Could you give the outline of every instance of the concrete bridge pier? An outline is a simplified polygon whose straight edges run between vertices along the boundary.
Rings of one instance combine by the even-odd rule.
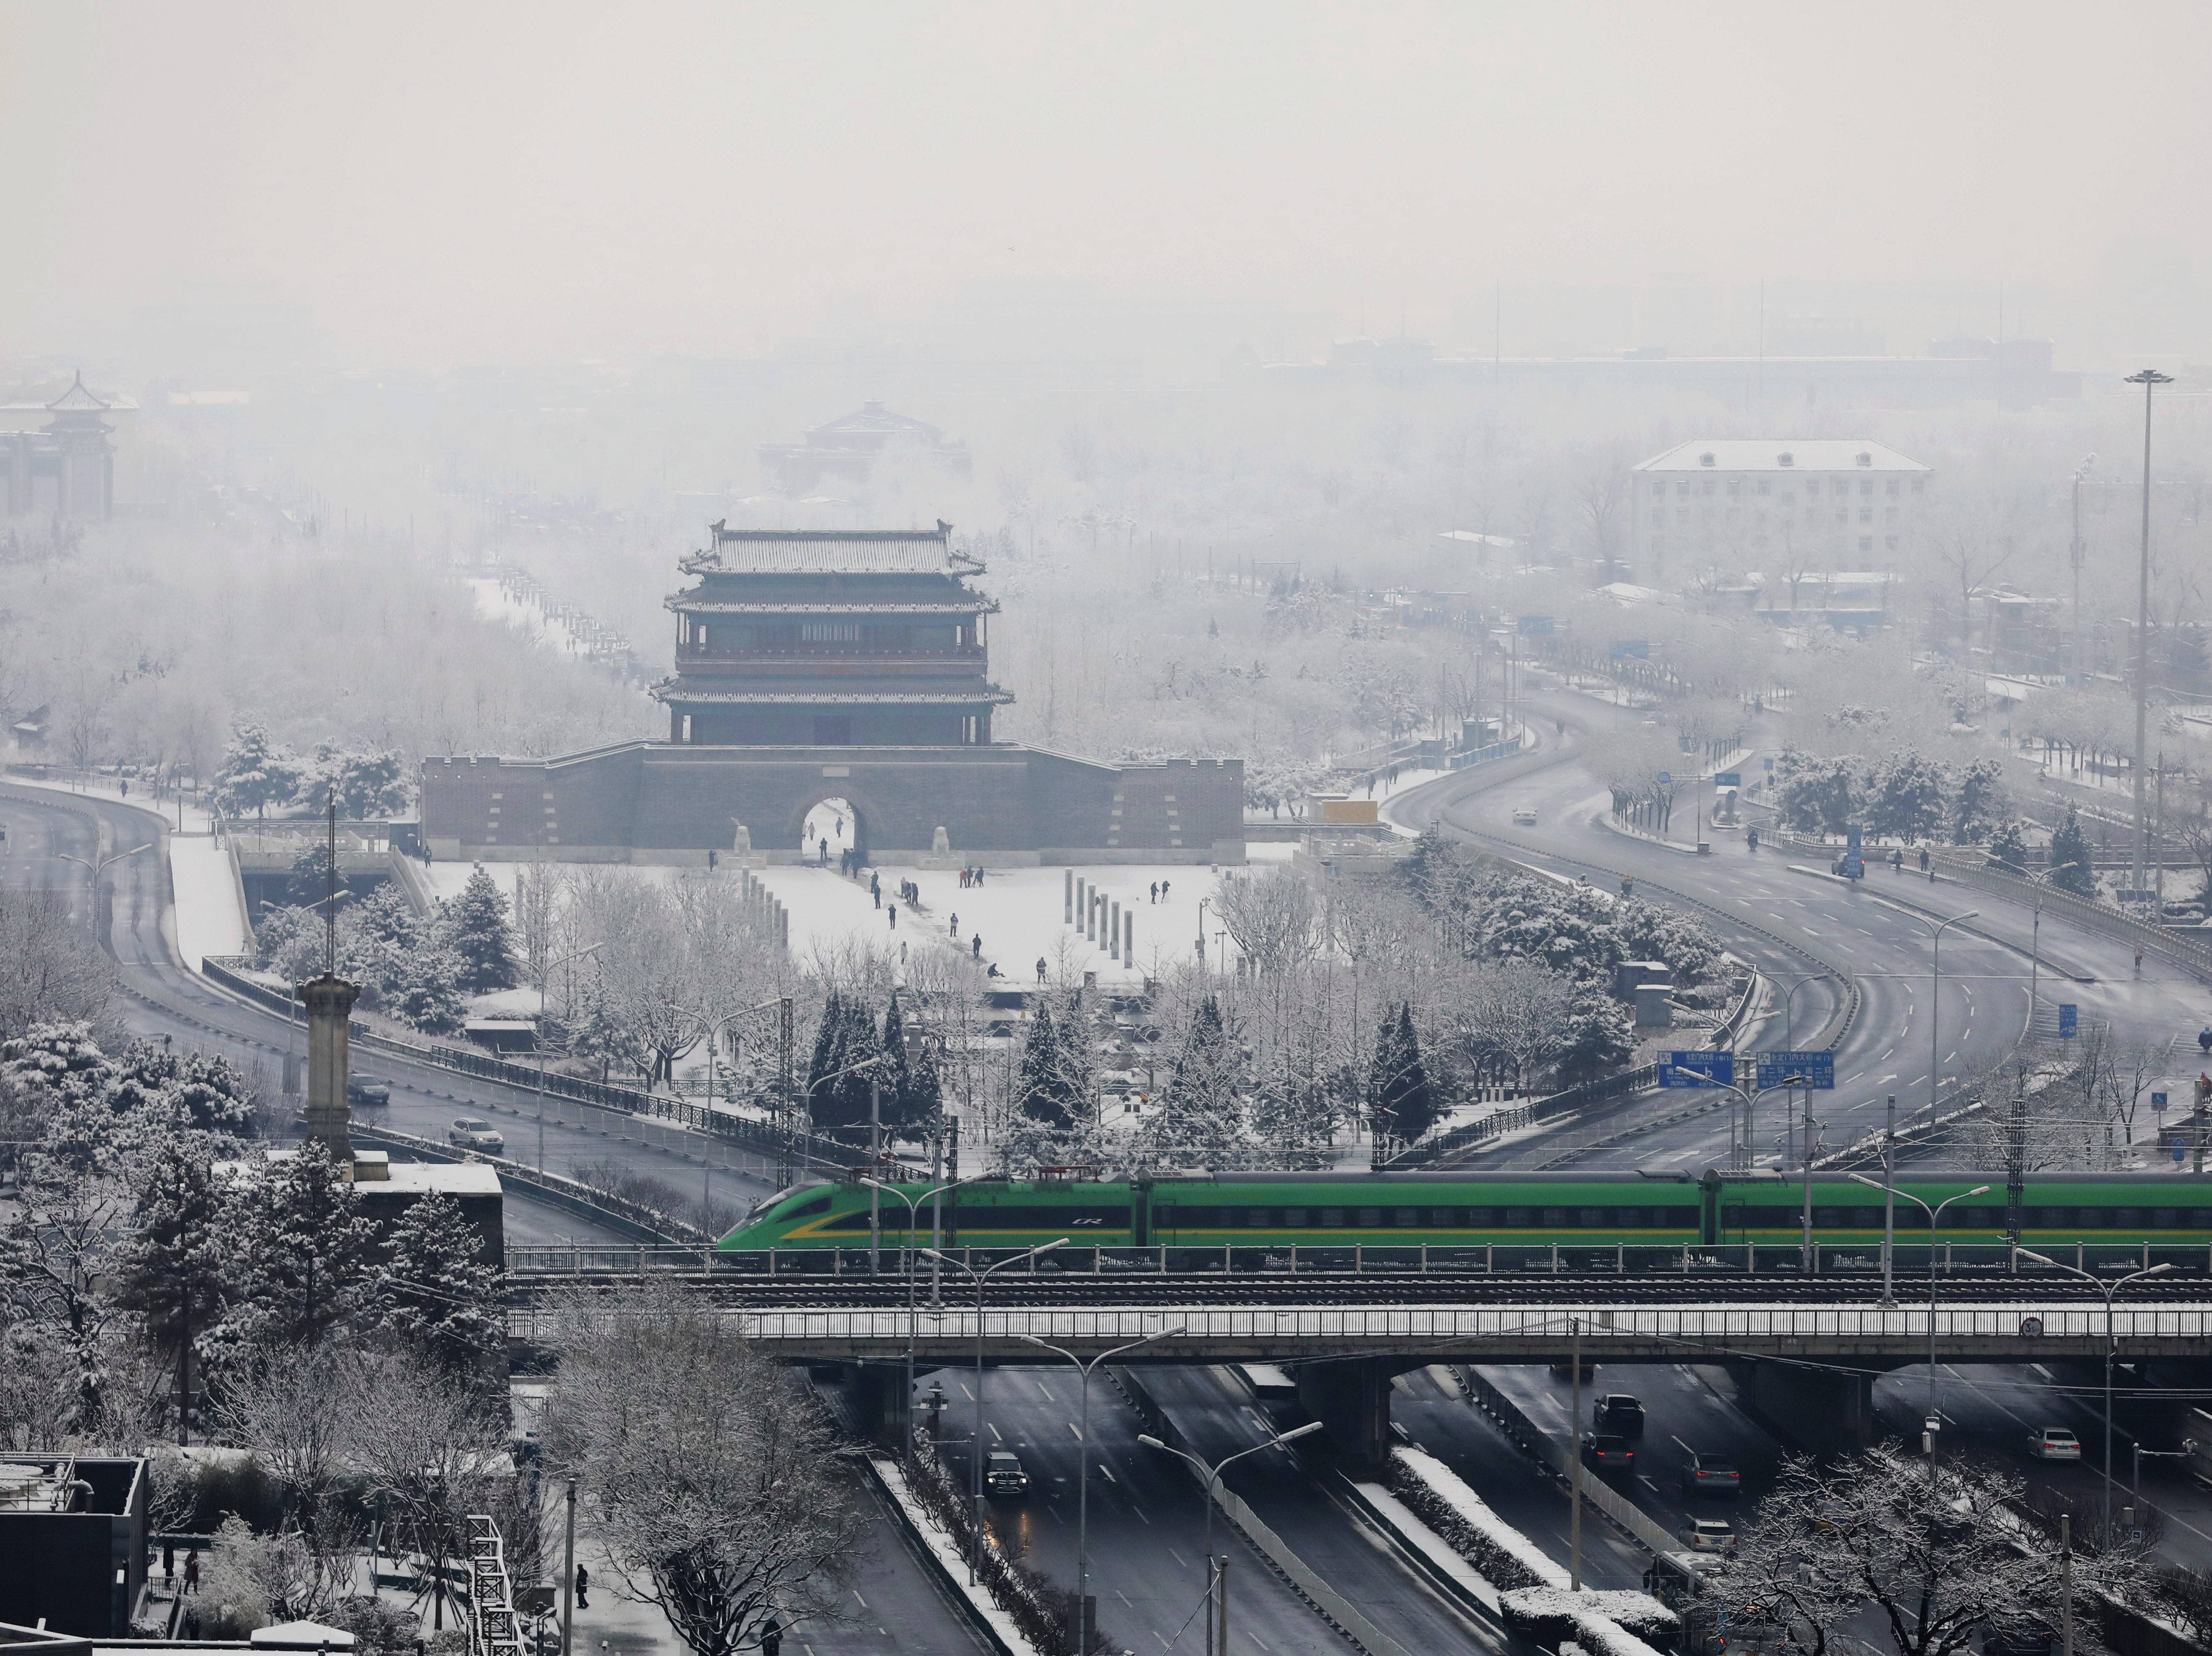
[[[1752,1361],[1735,1368],[1734,1377],[1739,1398],[1746,1409],[1801,1448],[1820,1455],[1870,1447],[1882,1435],[1872,1398],[1875,1373],[1810,1368],[1791,1363]]]
[[[861,1430],[871,1441],[891,1448],[903,1448],[908,1415],[906,1369],[903,1362],[890,1363],[865,1362],[854,1365],[848,1393]]]
[[[1385,1358],[1365,1358],[1301,1364],[1295,1375],[1300,1403],[1310,1415],[1322,1422],[1331,1442],[1343,1458],[1347,1471],[1363,1472],[1380,1468],[1387,1462],[1393,1442],[1390,1419],[1391,1381],[1398,1365]]]

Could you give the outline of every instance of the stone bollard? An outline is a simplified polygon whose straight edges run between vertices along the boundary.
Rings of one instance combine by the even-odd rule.
[[[1110,913],[1109,932],[1109,957],[1118,962],[1121,959],[1120,942],[1121,910],[1118,900],[1110,903]]]
[[[1072,924],[1074,913],[1075,877],[1072,869],[1064,870],[1063,888],[1064,924]]]

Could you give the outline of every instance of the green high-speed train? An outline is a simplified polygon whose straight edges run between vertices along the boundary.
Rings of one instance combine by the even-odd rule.
[[[1330,1173],[1167,1175],[1122,1181],[1048,1178],[964,1182],[940,1198],[944,1247],[1018,1250],[1064,1238],[1079,1246],[1154,1247],[1418,1246],[1717,1246],[1801,1241],[1805,1201],[1801,1181],[1776,1174],[1535,1173]],[[2212,1177],[2178,1174],[2032,1174],[2024,1180],[2020,1242],[2029,1248],[2092,1244],[2212,1244]],[[864,1184],[810,1185],[765,1200],[719,1245],[728,1250],[836,1248],[868,1245],[872,1190]],[[1959,1244],[2000,1244],[2008,1237],[2007,1176],[2002,1172],[1915,1171],[1899,1174],[1895,1188],[1933,1204],[1985,1185],[1988,1193],[1952,1204],[1943,1214],[1941,1237]],[[1885,1224],[1882,1192],[1833,1174],[1815,1175],[1811,1191],[1814,1240],[1822,1244],[1880,1243]],[[908,1205],[887,1195],[880,1199],[878,1235],[889,1246],[905,1240]],[[1895,1233],[1906,1242],[1926,1234],[1927,1216],[1912,1201],[1895,1203]],[[922,1202],[920,1239],[930,1236],[933,1204]],[[923,1198],[926,1186],[899,1186],[907,1197]]]

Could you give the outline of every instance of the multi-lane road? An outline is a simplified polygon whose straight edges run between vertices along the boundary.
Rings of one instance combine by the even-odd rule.
[[[1529,698],[1531,719],[1545,729],[1544,744],[1525,758],[1407,792],[1391,803],[1389,814],[1407,828],[1436,826],[1478,846],[1613,890],[1628,875],[1641,893],[1700,914],[1734,952],[1774,980],[1782,1008],[1747,1034],[1743,1046],[1825,1046],[1836,1033],[1850,980],[1858,987],[1858,1009],[1835,1049],[1836,1090],[1814,1095],[1815,1143],[1836,1148],[1879,1131],[1891,1095],[1904,1121],[1929,1103],[1933,1088],[2000,1064],[2028,1030],[2032,978],[2046,1025],[2063,1000],[2129,1041],[2179,1042],[2172,1083],[2179,1098],[2196,1070],[2193,1039],[2212,1001],[2197,978],[2154,954],[2136,977],[2130,945],[2045,911],[2037,939],[2031,911],[2008,898],[1875,866],[1856,884],[1826,877],[1825,865],[1768,846],[1753,855],[1738,835],[1711,836],[1706,857],[1608,828],[1607,790],[1579,760],[1583,738],[1621,713],[1582,695],[1553,690]],[[1731,1112],[1719,1108],[1574,1158],[1574,1165],[1700,1168],[1726,1156]],[[1753,1141],[1761,1164],[1779,1162],[1784,1147],[1784,1106],[1778,1095],[1762,1105]],[[1974,910],[1978,917],[1948,928],[1942,940],[1940,1017],[1931,1013],[1934,925]],[[1676,1095],[1621,1106],[1622,1124],[1679,1111]],[[1542,1137],[1501,1153],[1495,1165],[1516,1165],[1556,1153]],[[1532,808],[1538,825],[1516,825],[1514,813]],[[1790,982],[1810,977],[1788,1007]]]

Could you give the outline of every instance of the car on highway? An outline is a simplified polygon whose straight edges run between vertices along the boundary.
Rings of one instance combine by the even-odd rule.
[[[1685,1495],[1740,1495],[1741,1490],[1741,1471],[1732,1462],[1693,1452],[1682,1469],[1681,1483]]]
[[[1584,1464],[1596,1470],[1626,1471],[1633,1471],[1636,1451],[1627,1438],[1614,1432],[1592,1432],[1583,1435],[1582,1449]]]
[[[349,1104],[357,1107],[379,1107],[389,1105],[392,1089],[388,1083],[371,1077],[352,1077],[348,1079],[347,1094]]]
[[[1016,1454],[1004,1451],[994,1451],[987,1458],[985,1475],[986,1488],[991,1495],[1013,1498],[1025,1496],[1030,1489],[1030,1478]]]
[[[2030,1434],[2028,1439],[2028,1452],[2033,1458],[2046,1461],[2080,1461],[2082,1458],[2082,1447],[2075,1434],[2069,1430],[2055,1428],[2044,1428]]]
[[[447,1134],[447,1142],[455,1147],[492,1153],[503,1151],[505,1145],[504,1136],[482,1119],[462,1117],[453,1120]]]
[[[1682,1532],[1684,1541],[1692,1551],[1708,1552],[1733,1550],[1737,1538],[1732,1526],[1726,1520],[1693,1519],[1689,1527]]]
[[[1639,1398],[1631,1394],[1603,1394],[1595,1400],[1592,1413],[1592,1425],[1597,1431],[1613,1433],[1632,1439],[1642,1437],[1645,1424],[1645,1410]]]
[[[1516,808],[1512,814],[1512,823],[1520,826],[1533,826],[1538,823],[1538,813],[1534,806],[1522,805]]]

